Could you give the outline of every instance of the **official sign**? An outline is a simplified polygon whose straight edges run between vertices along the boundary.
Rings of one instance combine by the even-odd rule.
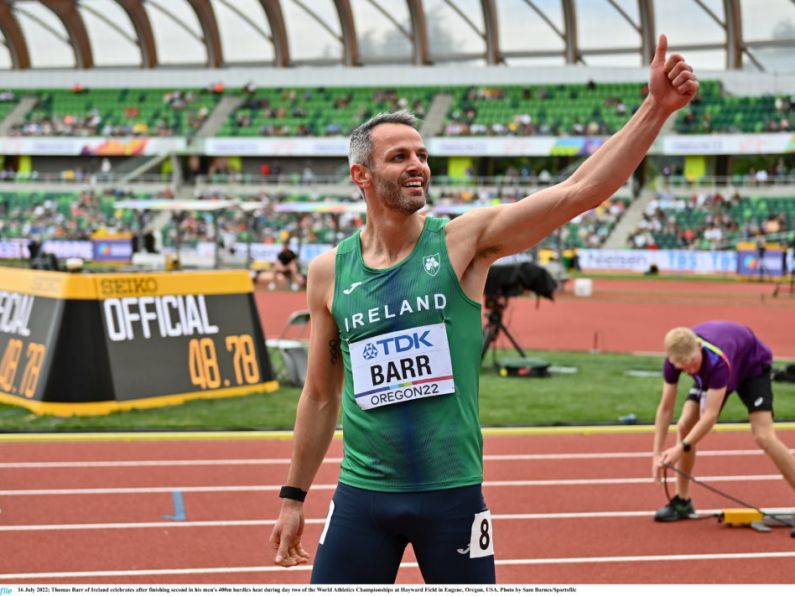
[[[248,274],[243,271],[155,273],[149,274],[71,274],[2,268],[0,280],[0,400],[42,413],[64,415],[105,413],[118,410],[176,404],[190,399],[234,396],[252,392],[275,390],[278,386],[272,372]]]

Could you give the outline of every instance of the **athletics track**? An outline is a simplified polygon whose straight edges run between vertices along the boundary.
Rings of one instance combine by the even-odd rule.
[[[309,567],[286,570],[273,566],[267,539],[278,511],[277,491],[286,474],[291,442],[259,433],[207,437],[136,435],[132,441],[108,436],[3,437],[0,446],[0,584],[299,584],[309,581]],[[669,524],[654,523],[652,514],[665,500],[663,488],[650,480],[649,429],[633,428],[631,432],[606,434],[600,429],[569,429],[562,433],[540,430],[526,434],[487,434],[485,441],[485,494],[494,516],[494,535],[498,582],[508,584],[588,584],[795,583],[795,541],[784,527],[765,534],[744,528],[726,528],[713,518]],[[755,447],[747,429],[712,433],[700,446],[699,477],[762,508],[793,508],[793,494],[766,457]],[[306,503],[305,545],[314,552],[338,472],[341,441],[336,438]],[[701,514],[736,506],[701,487],[694,487],[693,498]],[[422,582],[410,553],[399,572],[398,583]],[[795,445],[795,430],[780,430],[783,440]]]
[[[83,584],[106,583],[159,584],[294,584],[308,581],[309,568],[286,570],[274,566],[267,540],[279,507],[276,493],[286,474],[291,443],[281,435],[242,433],[238,435],[42,435],[0,435],[0,584]],[[782,527],[769,534],[722,526],[714,518],[670,524],[653,523],[652,514],[666,499],[661,486],[650,481],[650,428],[623,427],[503,432],[485,430],[485,493],[494,516],[498,582],[510,584],[582,584],[795,583],[795,542]],[[795,358],[795,298],[784,293],[773,299],[771,284],[747,283],[595,280],[593,296],[581,299],[564,290],[553,302],[522,298],[512,300],[505,318],[511,331],[527,348],[660,353],[661,338],[669,327],[722,317],[749,324],[770,344],[778,358]],[[697,477],[758,507],[794,509],[793,494],[767,458],[756,448],[747,429],[723,426],[701,443]],[[306,547],[314,551],[338,472],[341,442],[336,438],[307,501]],[[257,299],[268,338],[278,337],[290,312],[306,307],[302,293],[258,292]],[[737,505],[698,486],[692,491],[700,513],[712,513]],[[422,581],[409,552],[397,580],[402,584]],[[795,426],[777,425],[786,444],[795,446]]]
[[[748,325],[771,347],[776,358],[795,361],[795,297],[784,287],[774,299],[772,283],[713,281],[695,278],[691,280],[677,281],[649,278],[619,280],[593,279],[593,294],[589,297],[575,297],[570,286],[558,292],[554,301],[543,299],[538,302],[532,297],[519,297],[510,300],[504,318],[505,323],[520,345],[532,350],[555,350],[662,353],[663,336],[670,328],[681,325],[688,326],[704,320],[717,319],[731,320]],[[306,308],[305,294],[297,292],[258,292],[256,296],[262,320],[269,339],[280,335],[290,312]],[[509,347],[502,334],[498,345]]]

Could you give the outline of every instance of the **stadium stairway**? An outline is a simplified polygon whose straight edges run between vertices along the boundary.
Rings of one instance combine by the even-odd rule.
[[[127,171],[121,172],[115,172],[122,175],[118,177],[118,183],[123,184],[134,183],[140,177],[150,172],[167,159],[172,159],[172,154],[159,154],[153,156],[149,155],[132,158],[123,164],[131,168]],[[178,182],[172,174],[172,185]],[[177,164],[179,160],[171,160]],[[130,161],[133,159],[137,160],[134,162]]]
[[[194,138],[213,137],[233,112],[239,108],[245,102],[244,97],[227,95],[222,98],[208,117],[196,134]]]
[[[442,133],[449,108],[453,101],[452,95],[442,93],[435,95],[423,121],[420,132],[424,139],[442,135]]]
[[[627,239],[642,218],[646,208],[650,201],[654,199],[655,195],[654,191],[647,188],[644,188],[636,199],[629,204],[622,217],[613,229],[603,245],[603,249],[622,249],[627,247]]]
[[[26,96],[21,98],[17,104],[0,124],[0,137],[8,136],[12,127],[25,121],[27,114],[36,106],[39,101],[39,97],[30,96]]]

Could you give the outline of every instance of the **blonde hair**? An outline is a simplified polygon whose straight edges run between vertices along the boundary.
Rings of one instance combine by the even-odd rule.
[[[664,347],[666,355],[673,364],[686,364],[694,357],[698,349],[698,339],[695,333],[690,329],[686,327],[677,327],[670,330],[666,335],[664,341]]]

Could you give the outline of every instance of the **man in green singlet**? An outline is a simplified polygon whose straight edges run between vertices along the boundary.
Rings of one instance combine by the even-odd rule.
[[[270,539],[277,565],[288,567],[310,562],[301,540],[304,525],[303,502],[332,439],[341,406],[345,449],[338,487],[333,497],[313,568],[312,582],[362,584],[394,582],[406,545],[411,544],[426,583],[495,583],[493,522],[482,495],[482,440],[478,415],[478,379],[482,338],[480,302],[490,266],[498,258],[528,249],[568,220],[608,199],[632,174],[670,115],[688,103],[699,88],[691,67],[677,53],[666,57],[667,39],[662,35],[650,68],[649,95],[624,128],[607,141],[567,180],[515,203],[472,210],[450,222],[422,215],[430,179],[428,153],[413,116],[406,112],[378,115],[353,131],[349,152],[350,174],[366,200],[367,218],[364,228],[309,264],[307,295],[312,320],[307,376],[297,411],[293,456],[286,484],[281,490],[282,508]]]

